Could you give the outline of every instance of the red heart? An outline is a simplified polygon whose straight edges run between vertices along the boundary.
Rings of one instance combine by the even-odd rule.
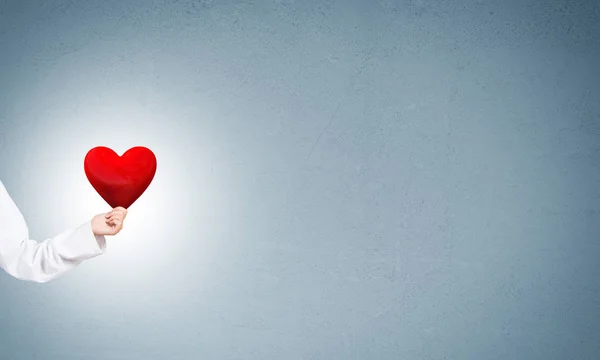
[[[144,147],[134,147],[126,151],[122,156],[118,156],[112,149],[100,146],[92,149],[87,153],[84,162],[84,167],[87,178],[93,187],[104,200],[113,208],[119,206],[127,208],[133,204],[145,191],[153,180],[157,167],[156,158],[152,151]]]

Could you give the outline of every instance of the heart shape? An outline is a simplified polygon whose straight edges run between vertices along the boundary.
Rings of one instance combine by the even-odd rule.
[[[156,157],[150,149],[139,146],[133,147],[120,156],[109,148],[101,146],[92,149],[86,154],[84,162],[85,173],[92,186],[105,201],[113,208],[118,206],[129,208],[145,191],[153,180],[157,166]]]

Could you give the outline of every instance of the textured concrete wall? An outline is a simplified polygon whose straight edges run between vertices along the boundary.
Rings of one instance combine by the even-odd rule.
[[[0,177],[28,220],[32,237],[42,240],[107,209],[85,180],[82,161],[88,149],[101,144],[122,152],[135,144],[153,148],[160,164],[154,183],[131,209],[124,231],[109,242],[109,252],[53,282],[39,286],[0,275],[0,358],[14,360],[221,359],[530,359],[598,359],[600,352],[600,20],[600,1],[483,0],[445,1],[408,0],[338,1],[263,0],[259,1],[32,1],[0,0]]]

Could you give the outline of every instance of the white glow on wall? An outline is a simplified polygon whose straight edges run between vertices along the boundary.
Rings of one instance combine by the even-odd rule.
[[[213,218],[220,211],[219,204],[212,202],[210,208],[202,207],[202,203],[194,202],[189,189],[203,189],[207,194],[204,198],[205,203],[217,195],[210,180],[191,176],[190,166],[184,162],[190,159],[190,155],[184,153],[189,144],[184,134],[159,121],[145,122],[144,117],[149,116],[145,110],[133,103],[99,113],[91,109],[88,114],[73,114],[71,118],[63,118],[60,125],[46,128],[42,127],[33,134],[27,150],[31,161],[27,166],[34,182],[25,186],[32,190],[30,198],[26,200],[30,206],[43,198],[53,213],[49,217],[39,216],[45,225],[39,227],[57,232],[82,223],[96,214],[110,211],[110,207],[95,191],[85,176],[83,165],[85,154],[92,148],[100,145],[109,147],[120,155],[133,146],[146,146],[155,153],[157,160],[157,171],[153,181],[145,192],[130,208],[122,231],[116,237],[107,237],[108,253],[83,264],[73,276],[87,283],[69,282],[66,286],[80,289],[87,284],[106,284],[110,286],[140,289],[152,287],[154,278],[167,276],[175,278],[179,275],[165,264],[174,261],[187,250],[190,240],[205,250],[197,254],[199,263],[215,256],[215,246],[203,246],[202,241],[211,241],[209,237],[200,237],[185,232],[196,228],[190,224],[201,223],[207,216]],[[78,119],[81,115],[87,117],[86,126],[80,125]],[[204,161],[199,155],[194,157],[196,166]],[[101,118],[110,119],[105,124]],[[120,102],[117,96],[114,103]]]
[[[221,238],[230,224],[228,210],[232,193],[218,171],[209,171],[218,149],[210,128],[203,129],[201,122],[215,115],[219,108],[207,101],[180,104],[150,78],[143,80],[132,78],[127,66],[152,66],[150,57],[108,67],[98,55],[103,53],[101,43],[83,48],[76,56],[64,56],[54,67],[47,77],[22,97],[18,105],[25,117],[35,122],[35,126],[21,130],[22,165],[17,168],[27,174],[21,186],[25,196],[17,201],[24,206],[27,222],[34,231],[34,239],[41,240],[89,220],[93,215],[110,211],[110,207],[95,191],[85,176],[83,159],[90,148],[106,145],[120,155],[133,146],[145,146],[153,151],[157,159],[156,175],[145,193],[131,206],[122,231],[116,237],[107,237],[108,249],[106,254],[86,262],[68,275],[68,279],[50,284],[55,289],[54,296],[65,302],[65,308],[94,308],[101,312],[119,309],[139,310],[140,301],[149,301],[144,308],[160,311],[177,305],[190,285],[185,282],[193,279],[195,290],[211,283],[211,267],[223,257],[223,243]],[[193,132],[189,132],[190,115],[199,123]],[[195,262],[186,266],[185,261]]]

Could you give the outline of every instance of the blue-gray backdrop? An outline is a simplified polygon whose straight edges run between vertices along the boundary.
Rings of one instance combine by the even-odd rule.
[[[600,350],[600,1],[486,0],[438,1],[415,0],[29,1],[5,0],[0,1],[0,177],[27,219],[32,238],[42,241],[109,208],[90,187],[82,169],[85,153],[94,146],[106,145],[121,153],[135,145],[149,146],[158,158],[158,174],[147,192],[131,207],[123,232],[110,240],[108,252],[49,284],[33,284],[0,275],[0,355],[6,360],[229,359],[599,359]]]

